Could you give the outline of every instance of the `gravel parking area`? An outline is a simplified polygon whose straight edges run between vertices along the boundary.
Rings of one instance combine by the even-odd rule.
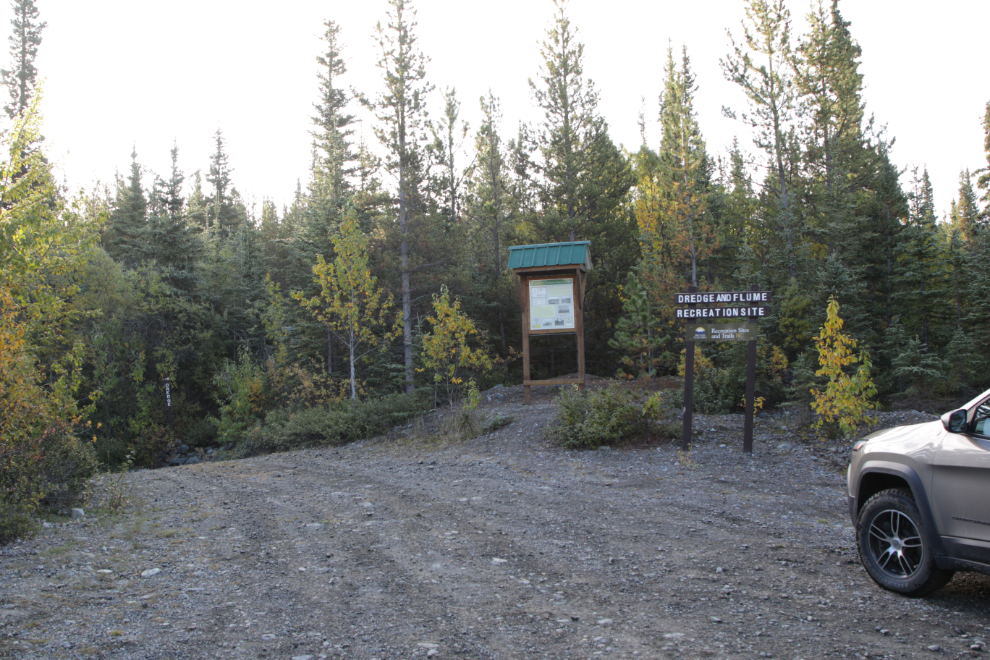
[[[406,437],[414,428],[344,447],[127,474],[131,503],[119,514],[53,523],[35,537],[0,549],[0,657],[21,658],[609,658],[876,658],[983,657],[990,629],[990,576],[962,573],[933,597],[914,601],[877,589],[858,562],[844,494],[845,454],[794,439],[784,418],[759,420],[755,454],[741,455],[742,417],[696,417],[697,441],[688,456],[672,445],[570,452],[546,444],[541,430],[555,412],[546,395],[527,408],[515,388],[506,388],[485,402],[485,410],[513,416],[513,424],[473,441],[442,446]],[[885,424],[927,420],[927,415],[886,415]]]

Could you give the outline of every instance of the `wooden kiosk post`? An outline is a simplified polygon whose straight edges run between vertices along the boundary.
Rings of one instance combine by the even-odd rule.
[[[522,314],[523,369],[524,401],[528,406],[531,402],[531,386],[576,384],[582,390],[585,386],[585,364],[583,310],[586,272],[592,268],[588,241],[573,242],[509,247],[509,268],[514,272]],[[577,334],[578,379],[531,380],[530,335]]]

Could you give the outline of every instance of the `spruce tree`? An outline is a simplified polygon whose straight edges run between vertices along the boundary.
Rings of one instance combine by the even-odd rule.
[[[354,160],[350,138],[353,133],[354,116],[345,111],[350,99],[340,80],[347,70],[342,55],[339,34],[341,28],[333,21],[325,21],[325,31],[323,37],[327,51],[316,59],[321,68],[318,74],[320,101],[314,105],[317,113],[312,120],[314,125],[313,136],[317,155],[314,177],[319,176],[330,202],[335,204],[344,198],[349,188],[347,178],[351,171],[349,164]]]
[[[948,313],[947,301],[951,300],[947,288],[947,275],[944,243],[940,240],[934,208],[933,191],[926,169],[919,179],[916,169],[911,202],[911,210],[908,224],[903,231],[903,239],[896,249],[895,286],[894,303],[900,310],[900,316],[909,334],[918,336],[925,350],[933,352],[936,348],[936,338],[941,332]]]
[[[963,240],[970,241],[975,231],[975,226],[980,220],[976,195],[972,185],[972,176],[969,170],[960,171],[958,198],[952,201],[950,210],[949,219],[953,227],[958,230]]]
[[[575,240],[591,237],[601,232],[611,210],[616,207],[631,183],[621,156],[608,135],[608,125],[598,112],[598,94],[592,82],[583,76],[584,45],[577,41],[577,31],[566,14],[566,0],[554,0],[556,15],[541,46],[542,65],[538,81],[528,81],[535,100],[545,117],[537,132],[536,141],[541,157],[539,171],[544,181],[541,192],[542,215],[539,228],[544,240]]]
[[[766,153],[770,165],[767,180],[768,193],[773,199],[773,233],[783,239],[785,249],[782,261],[791,278],[796,277],[801,225],[792,198],[792,173],[789,138],[794,118],[796,95],[791,67],[792,54],[790,13],[782,0],[747,0],[745,8],[746,19],[742,24],[742,38],[739,43],[730,35],[731,52],[720,62],[726,79],[740,86],[749,101],[750,112],[742,115],[742,120],[755,130],[755,145]]]
[[[232,170],[229,166],[222,133],[219,128],[214,135],[214,151],[210,161],[209,173],[206,177],[207,182],[213,185],[213,190],[206,202],[206,216],[208,228],[211,234],[222,239],[229,237],[237,232],[246,220],[246,212],[231,182]]]
[[[689,283],[698,287],[698,262],[709,255],[717,246],[715,231],[706,217],[708,197],[706,170],[708,164],[705,143],[701,133],[693,103],[696,85],[687,52],[684,47],[680,66],[674,61],[672,48],[668,47],[664,89],[661,99],[659,116],[662,132],[659,156],[661,172],[661,184],[664,189],[664,213],[683,231],[690,267]]]
[[[407,320],[404,325],[403,346],[406,392],[412,393],[414,387],[413,332],[412,312],[413,296],[412,273],[417,264],[413,249],[413,218],[423,212],[424,148],[426,112],[425,99],[433,87],[427,83],[425,67],[428,60],[417,47],[415,11],[407,0],[389,0],[388,18],[384,27],[380,22],[376,27],[376,37],[382,53],[378,65],[384,75],[385,89],[374,102],[367,102],[374,110],[379,121],[375,134],[387,152],[385,167],[396,178],[395,211],[399,235],[399,270],[403,318]]]
[[[807,170],[811,216],[807,221],[815,224],[833,251],[848,242],[859,240],[855,236],[856,193],[864,186],[863,177],[873,172],[868,161],[871,154],[865,149],[862,128],[865,112],[862,100],[863,76],[858,70],[862,50],[849,31],[850,22],[844,20],[838,8],[838,0],[832,0],[828,8],[823,0],[818,0],[808,18],[810,29],[808,34],[800,40],[794,60],[796,90],[802,98],[802,109],[807,116],[804,158]]]
[[[469,227],[481,291],[479,296],[482,316],[488,318],[497,328],[503,355],[508,354],[505,317],[507,309],[513,309],[515,292],[511,282],[506,276],[508,238],[511,234],[511,223],[517,208],[509,162],[499,131],[501,114],[498,100],[490,93],[480,99],[482,121],[475,138],[474,166],[467,177],[464,214]]]
[[[104,248],[113,258],[130,268],[134,268],[141,260],[147,227],[147,200],[141,180],[143,170],[137,161],[136,148],[131,153],[132,161],[128,178],[125,180],[118,178],[116,195],[107,226],[103,238]]]
[[[143,253],[146,258],[156,263],[165,281],[175,290],[189,294],[195,289],[195,266],[200,254],[201,243],[197,238],[193,229],[187,225],[187,219],[183,211],[184,203],[181,189],[185,178],[178,166],[178,149],[175,145],[171,151],[171,166],[169,178],[165,181],[157,176],[149,204],[150,210]]]
[[[316,58],[320,68],[318,75],[319,87],[319,102],[315,104],[316,114],[313,118],[313,159],[307,197],[305,201],[305,219],[300,227],[298,248],[303,252],[307,261],[313,264],[318,254],[330,259],[334,250],[330,237],[338,229],[342,211],[351,193],[350,177],[354,169],[353,164],[356,157],[352,149],[351,139],[354,116],[346,112],[351,97],[344,89],[341,79],[346,73],[346,66],[343,60],[339,26],[334,21],[326,21],[323,38],[326,52]]]
[[[622,355],[620,361],[623,366],[619,368],[617,376],[647,380],[657,375],[658,368],[667,362],[669,367],[673,360],[673,355],[663,349],[670,340],[670,333],[664,331],[670,328],[651,307],[646,289],[640,281],[635,271],[629,271],[623,293],[627,297],[623,306],[623,315],[617,322],[615,335],[608,343]]]
[[[898,266],[897,257],[904,236],[903,232],[908,223],[908,200],[899,182],[900,172],[890,159],[888,145],[881,141],[876,148],[876,171],[868,186],[863,187],[857,211],[861,217],[856,230],[850,237],[857,239],[846,243],[842,255],[849,263],[857,265],[860,274],[867,287],[866,292],[869,298],[866,305],[874,307],[873,320],[875,334],[881,337],[894,316],[895,270]]]
[[[987,167],[982,168],[978,171],[980,175],[977,181],[978,188],[984,192],[979,200],[985,204],[981,212],[981,217],[985,223],[990,223],[990,100],[986,105],[983,121],[984,137],[984,150],[987,163]]]
[[[10,118],[23,114],[28,107],[35,90],[38,71],[34,64],[41,41],[41,33],[48,23],[38,21],[39,12],[33,0],[13,0],[14,18],[10,21],[13,29],[8,41],[10,50],[11,68],[0,70],[0,78],[7,89],[10,100],[4,108]]]
[[[555,0],[555,17],[541,45],[542,64],[538,79],[529,81],[535,101],[543,112],[543,121],[536,127],[534,148],[539,158],[530,160],[527,155],[519,161],[533,166],[535,171],[522,173],[533,184],[539,204],[527,217],[533,242],[552,242],[583,239],[591,241],[591,252],[596,261],[587,283],[585,327],[590,362],[612,360],[607,341],[614,331],[614,320],[622,313],[621,282],[639,257],[634,220],[621,206],[633,182],[629,164],[609,136],[607,123],[598,111],[598,95],[592,82],[585,78],[583,70],[584,47],[568,17],[565,0]],[[548,339],[552,351],[556,350],[554,340]]]

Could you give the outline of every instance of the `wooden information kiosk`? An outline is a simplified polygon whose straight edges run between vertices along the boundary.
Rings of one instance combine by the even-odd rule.
[[[588,241],[510,247],[508,268],[514,272],[522,311],[522,323],[524,398],[526,405],[531,404],[531,385],[578,385],[581,390],[585,388],[585,367],[583,311],[586,272],[592,268]],[[531,380],[530,353],[530,335],[577,334],[578,379]]]

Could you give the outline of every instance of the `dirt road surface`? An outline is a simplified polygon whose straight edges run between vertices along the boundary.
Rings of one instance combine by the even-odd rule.
[[[443,448],[401,438],[411,430],[399,429],[388,438],[342,447],[128,474],[132,503],[121,513],[52,524],[35,538],[0,548],[0,658],[503,658],[983,658],[990,622],[990,577],[964,573],[931,598],[913,601],[877,589],[857,560],[844,494],[843,457],[814,446],[778,447],[788,436],[786,421],[759,422],[755,455],[741,455],[741,417],[696,417],[699,434],[689,457],[670,446],[575,452],[549,446],[539,430],[554,413],[549,401],[526,407],[509,391],[487,409],[512,415],[515,421],[494,434]]]

